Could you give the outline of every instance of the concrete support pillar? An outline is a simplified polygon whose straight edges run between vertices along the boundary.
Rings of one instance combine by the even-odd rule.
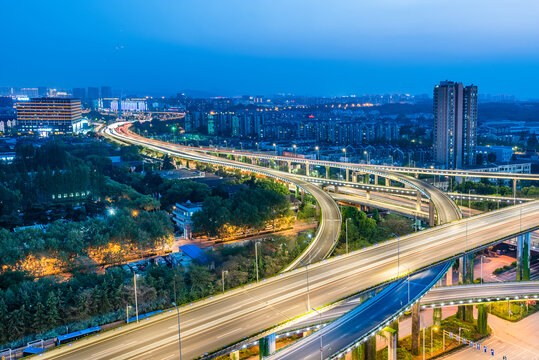
[[[472,284],[474,280],[474,258],[473,254],[468,254],[459,258],[459,281],[463,284]]]
[[[363,343],[357,347],[353,349],[351,353],[352,355],[352,360],[365,360],[365,344]]]
[[[420,309],[419,302],[416,302],[412,307],[411,330],[411,349],[413,355],[420,355]]]
[[[435,209],[434,205],[432,201],[430,201],[429,204],[429,225],[430,227],[434,227],[436,224],[435,213]]]
[[[386,327],[384,330],[384,336],[386,337],[388,344],[388,355],[387,359],[390,360],[397,360],[397,348],[398,332],[390,327]]]
[[[325,175],[326,179],[329,179],[330,175],[330,168],[331,167],[327,166],[325,168],[326,172],[325,170]]]
[[[459,258],[459,282],[463,284],[473,284],[474,278],[474,258],[473,254],[468,254]],[[460,320],[466,321],[472,323],[473,321],[473,305],[462,305],[458,307],[457,316]]]
[[[414,175],[416,179],[420,176],[418,175],[420,174],[416,173]]]
[[[513,180],[513,198],[516,198],[517,183],[517,179],[515,177]]]
[[[516,279],[517,281],[526,280],[530,280],[530,233],[526,233],[528,234],[521,235],[517,237],[517,258]]]
[[[433,325],[436,327],[440,328],[442,319],[442,308],[440,307],[438,308],[434,308],[433,311]]]
[[[337,194],[339,193],[338,185],[334,185],[334,193]]]
[[[291,167],[292,165],[291,161],[287,161],[287,165],[288,171],[290,174],[292,169]]]
[[[276,347],[275,342],[276,338],[275,333],[266,336],[260,339],[259,340],[259,358],[262,359],[267,356],[269,356],[275,353]]]
[[[418,190],[417,192],[416,201],[416,209],[417,211],[421,211],[421,194]]]
[[[347,183],[349,180],[349,176],[350,170],[348,169],[346,169],[346,179]]]
[[[306,163],[305,165],[306,171],[306,175],[309,176],[310,176],[310,167],[309,163]]]
[[[378,185],[378,175],[375,174],[374,177],[374,185]]]
[[[365,173],[364,183],[366,184],[370,184],[370,175],[367,173]]]
[[[301,202],[304,202],[305,198],[305,192],[302,188],[301,190]]]
[[[446,286],[452,286],[453,284],[453,267],[450,267],[447,272],[446,275]]]
[[[385,179],[385,186],[387,186],[387,187],[391,186],[391,181],[387,176]]]
[[[371,199],[371,195],[370,190],[366,190],[366,199],[369,200]]]
[[[364,359],[367,360],[376,360],[376,336],[372,336],[365,342],[364,351]]]
[[[239,350],[232,352],[228,355],[230,355],[230,359],[233,360],[240,360],[240,354]]]

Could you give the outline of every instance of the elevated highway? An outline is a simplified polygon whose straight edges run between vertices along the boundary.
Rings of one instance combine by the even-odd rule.
[[[434,287],[430,289],[420,301],[421,309],[436,307],[453,306],[468,304],[488,303],[498,301],[520,301],[528,299],[536,300],[539,299],[539,281],[526,281],[524,282],[501,282],[467,285],[462,285],[443,287]],[[278,334],[286,334],[288,332],[294,332],[298,330],[304,330],[308,327],[312,327],[320,323],[328,323],[347,313],[361,304],[362,300],[361,296],[354,296],[344,301],[339,305],[323,312],[320,317],[315,313],[310,314],[303,319],[292,326],[285,329]]]
[[[317,308],[414,270],[442,261],[458,257],[465,253],[512,237],[521,232],[539,227],[539,202],[531,202],[517,207],[507,208],[402,237],[399,242],[395,240],[338,257],[319,262],[308,267],[310,287],[310,306]],[[182,340],[183,357],[194,358],[212,350],[216,350],[257,333],[262,335],[277,324],[287,322],[307,312],[306,269],[303,267],[257,283],[245,286],[181,308]],[[46,359],[78,359],[82,358],[105,359],[145,359],[149,358],[164,359],[178,353],[176,313],[166,313],[137,325],[125,326],[121,329],[101,335],[99,339],[91,338],[82,340],[69,347],[52,350],[42,356]]]
[[[339,208],[329,195],[317,186],[301,178],[280,171],[259,166],[206,155],[190,150],[185,147],[177,148],[164,142],[136,137],[131,133],[126,134],[121,123],[103,129],[104,133],[113,138],[124,142],[143,146],[150,149],[173,156],[181,157],[186,159],[208,163],[253,172],[293,184],[299,188],[309,193],[316,198],[321,210],[322,214],[320,225],[315,237],[311,242],[306,250],[285,269],[285,271],[295,268],[300,264],[300,261],[307,262],[315,262],[321,260],[329,255],[333,249],[340,232],[341,222],[341,216]]]
[[[390,212],[412,218],[417,217],[417,218],[428,222],[429,218],[429,212],[424,210],[420,211],[407,207],[386,202],[379,201],[371,199],[367,199],[359,196],[344,194],[334,194],[330,194],[334,200],[345,203],[363,205],[379,209],[389,210]]]
[[[182,339],[183,357],[193,358],[223,347],[254,334],[264,334],[277,324],[288,322],[309,311],[308,306],[319,307],[384,282],[408,272],[445,260],[460,256],[467,251],[512,237],[521,231],[539,226],[539,220],[536,215],[539,208],[539,203],[524,204],[521,208],[507,208],[495,213],[484,214],[466,221],[455,222],[385,243],[331,259],[325,260],[309,266],[310,300],[309,305],[306,288],[306,268],[300,268],[260,282],[242,287],[214,297],[181,307]],[[175,313],[166,313],[137,325],[130,325],[101,335],[99,339],[92,337],[75,343],[71,346],[50,351],[42,356],[48,359],[78,359],[82,358],[105,359],[128,359],[167,358],[177,354],[177,326]],[[139,142],[144,145],[172,155],[183,157],[188,156],[194,160],[221,164],[225,166],[253,169],[253,165],[243,165],[186,151],[171,150],[168,146]],[[255,172],[268,173],[268,168],[259,168]],[[273,177],[282,177],[283,172],[274,172]],[[125,141],[134,142],[132,138],[126,137]],[[295,182],[296,178],[287,180]]]

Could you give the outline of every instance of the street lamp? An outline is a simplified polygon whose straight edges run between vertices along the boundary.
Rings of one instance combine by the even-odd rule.
[[[175,302],[172,302],[177,311],[178,328],[179,346],[179,356],[180,360],[181,360],[182,356],[181,345],[181,340],[180,323],[180,316],[179,309],[176,304]]]
[[[255,255],[256,271],[256,275],[257,283],[259,280],[259,274],[258,257],[258,252],[257,250],[260,243],[259,241],[255,241]]]
[[[322,314],[318,311],[316,309],[312,308],[312,310],[319,314],[320,322],[319,339],[320,337],[320,359],[323,360],[323,347],[322,330]]]
[[[347,161],[346,148],[343,148],[342,150],[344,153],[345,159],[345,163],[347,163]]]
[[[317,151],[317,160],[320,160],[320,157],[319,146],[315,146],[315,150]]]
[[[296,144],[292,144],[294,145],[292,146],[294,150],[295,156],[296,158],[297,156],[297,148]]]
[[[432,328],[431,326],[431,342],[430,355],[432,358],[433,348],[433,330],[436,331],[438,330],[437,326],[433,326]]]
[[[399,276],[400,270],[400,240],[399,236],[394,233],[391,234],[396,237],[398,241],[397,240],[398,248],[398,262],[397,277]]]
[[[368,151],[365,150],[364,153],[366,156],[367,160],[367,164],[370,164],[369,154]]]
[[[256,144],[257,150],[258,152],[259,150],[259,143],[258,142],[254,143]]]
[[[345,240],[346,238],[346,252],[348,255],[349,250],[348,245],[348,221],[352,219],[348,218],[345,221],[346,235]]]
[[[133,274],[134,280],[134,288],[135,302],[136,316],[137,324],[139,321],[138,306],[137,289],[137,282],[136,280],[138,275],[134,272]]]
[[[276,145],[277,147],[276,143],[273,143],[273,144],[275,155],[277,155],[277,154]]]
[[[309,284],[308,269],[308,265],[304,263],[302,262],[304,261],[300,261],[300,262],[304,267],[305,265],[306,271],[307,289],[307,299],[308,303],[307,305],[307,309],[310,309],[310,297]]]
[[[225,287],[224,276],[227,275],[228,275],[228,271],[226,270],[222,270],[222,280],[223,294],[225,291]]]

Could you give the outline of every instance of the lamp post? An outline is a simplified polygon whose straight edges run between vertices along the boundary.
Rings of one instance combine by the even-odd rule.
[[[296,144],[292,144],[294,145],[292,146],[294,150],[295,157],[297,157],[297,148]]]
[[[432,358],[433,348],[433,330],[436,331],[439,329],[435,326],[434,326],[432,327],[431,328],[431,342],[430,355]]]
[[[318,311],[316,309],[312,308],[312,310],[319,314],[320,324],[319,336],[320,340],[320,359],[323,360],[323,346],[322,331],[321,333],[322,327],[322,314]]]
[[[345,158],[345,163],[347,163],[347,153],[346,148],[343,148],[342,150],[344,154]]]
[[[277,147],[276,143],[273,143],[273,144],[275,155],[277,155],[277,154],[276,145]]]
[[[320,160],[320,157],[319,146],[315,146],[315,150],[317,151],[317,160]]]
[[[483,284],[483,259],[484,255],[481,255],[480,259],[481,267],[481,284]]]
[[[400,271],[400,240],[399,236],[394,233],[391,234],[397,238],[398,250],[398,261],[397,276],[398,278]]]
[[[228,275],[228,271],[226,270],[222,270],[222,282],[223,294],[225,291],[225,287],[224,276],[227,275]]]
[[[257,142],[255,143],[257,148],[257,153],[259,150],[259,143]]]
[[[258,254],[257,247],[258,249],[258,244],[260,244],[260,242],[259,241],[255,241],[255,253],[256,271],[256,280],[258,283],[259,279],[259,273],[258,258]]]
[[[179,347],[179,356],[180,360],[181,360],[182,356],[181,345],[181,339],[180,322],[180,316],[179,309],[176,304],[175,302],[172,302],[177,311],[178,329]]]
[[[137,324],[139,321],[138,306],[137,289],[137,284],[136,280],[138,275],[135,273],[133,274],[134,278],[134,288],[135,302],[136,316]]]
[[[345,221],[346,237],[345,236],[346,242],[346,251],[347,255],[349,253],[348,240],[348,222],[350,219],[351,218],[347,218]]]
[[[364,153],[366,156],[367,160],[367,164],[370,164],[369,154],[368,151],[365,150]]]
[[[306,270],[306,274],[307,288],[307,309],[310,309],[310,296],[309,285],[308,268],[308,264],[303,263],[303,261],[300,261],[300,262],[304,267],[305,265]]]

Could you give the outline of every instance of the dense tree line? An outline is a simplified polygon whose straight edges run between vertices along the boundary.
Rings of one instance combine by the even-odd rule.
[[[48,338],[69,332],[126,318],[126,307],[130,305],[129,316],[134,316],[134,298],[133,275],[115,268],[103,275],[75,272],[73,277],[64,282],[52,277],[44,277],[34,281],[20,272],[12,272],[0,274],[0,347],[21,345],[36,338]],[[182,268],[171,268],[151,265],[137,281],[137,293],[140,313],[171,307],[172,300],[181,305],[221,292],[223,284],[221,274],[222,269],[228,271],[225,280],[225,288],[230,289],[256,280],[256,264],[254,260],[254,244],[243,247],[221,248],[208,255],[216,266],[212,271],[205,265],[193,263],[187,272]],[[263,240],[259,248],[259,272],[261,277],[271,276],[279,271],[302,251],[308,244],[308,236],[302,235],[295,239],[276,237]],[[19,340],[14,344],[7,344]]]
[[[223,233],[225,226],[230,225],[244,230],[251,229],[259,230],[263,229],[270,220],[290,214],[290,204],[285,195],[289,192],[285,186],[269,180],[253,180],[246,182],[249,187],[233,194],[231,198],[225,198],[221,196],[211,196],[206,198],[203,203],[202,211],[198,212],[193,215],[193,220],[194,228],[197,233],[205,234],[211,236],[216,236]]]
[[[82,202],[101,194],[106,181],[102,173],[94,171],[88,163],[70,154],[63,143],[50,142],[38,147],[24,143],[16,145],[16,154],[12,164],[4,163],[0,164],[0,225],[9,228],[33,221],[37,223],[41,219],[30,216],[44,208],[50,208],[53,204],[77,201]]]
[[[367,214],[354,207],[346,207],[342,208],[342,217],[343,221],[339,238],[339,244],[336,250],[337,254],[345,253],[346,249],[346,222],[348,222],[348,241],[349,251],[357,250],[388,239],[393,237],[393,233],[400,235],[408,234],[412,232],[412,221],[403,217],[398,215],[390,214],[383,216],[379,216],[377,211],[374,212],[372,218],[367,217]]]

